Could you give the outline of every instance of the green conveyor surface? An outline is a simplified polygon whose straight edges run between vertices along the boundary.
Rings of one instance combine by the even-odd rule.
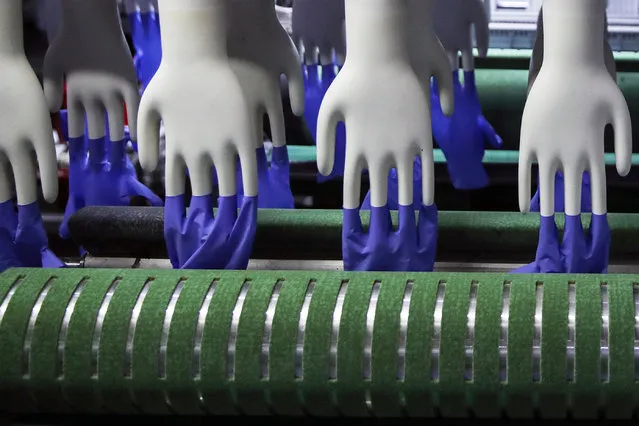
[[[405,274],[322,272],[262,272],[99,270],[15,270],[0,274],[0,412],[36,412],[265,415],[276,414],[331,416],[493,417],[504,415],[514,418],[563,418],[570,412],[575,418],[630,418],[639,406],[638,368],[635,359],[639,344],[636,332],[639,303],[639,276],[455,274]]]

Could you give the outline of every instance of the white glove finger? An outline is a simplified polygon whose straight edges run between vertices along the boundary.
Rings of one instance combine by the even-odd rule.
[[[165,190],[166,196],[171,197],[181,195],[185,193],[186,179],[186,165],[182,156],[176,153],[167,145],[165,173]]]
[[[518,184],[519,206],[521,213],[527,213],[530,211],[531,194],[531,182],[532,166],[535,154],[529,150],[524,148],[526,145],[525,140],[520,143],[518,170]]]
[[[343,207],[346,209],[356,209],[360,207],[362,173],[364,164],[364,160],[359,153],[354,153],[353,158],[351,158],[351,153],[347,150],[345,167],[343,181]]]
[[[0,153],[0,203],[6,202],[12,199],[14,195],[14,181],[13,177],[11,173],[11,167],[8,159],[4,153]]]
[[[125,136],[124,131],[124,107],[122,99],[119,97],[114,95],[109,97],[104,103],[108,117],[109,135],[111,141],[119,141],[123,140]]]
[[[370,184],[370,198],[372,207],[383,207],[387,205],[388,201],[388,182],[391,166],[390,162],[376,161],[369,161],[367,163],[368,172]]]
[[[291,55],[286,55],[286,62],[283,72],[286,76],[288,84],[290,102],[292,111],[297,116],[301,116],[304,114],[305,102],[305,90],[303,72],[299,58],[297,55],[289,54]],[[293,50],[293,45],[290,49]],[[293,44],[292,41],[289,43]]]
[[[239,147],[239,155],[241,167],[243,189],[245,196],[253,197],[258,195],[257,159],[255,150],[243,144],[243,145]]]
[[[20,149],[9,154],[9,159],[13,172],[18,203],[20,205],[28,205],[38,201],[37,173],[33,156],[35,154],[31,149]],[[24,140],[17,143],[25,144],[29,143],[29,148],[31,144]],[[57,184],[57,175],[56,182]]]
[[[332,85],[326,93],[322,103],[318,114],[316,143],[317,149],[317,163],[319,172],[325,176],[329,176],[333,169],[335,159],[336,139],[337,126],[340,121],[345,121],[342,112],[342,108],[340,94],[330,89],[336,86]],[[348,126],[346,127],[347,135],[347,140],[354,140],[348,137]]]
[[[480,57],[485,57],[487,54],[489,43],[489,20],[482,1],[475,0],[470,3],[473,20],[473,25],[475,34],[475,38]]]
[[[85,132],[85,115],[84,108],[81,102],[70,95],[67,100],[67,110],[68,130],[69,138],[75,138],[82,137]]]
[[[126,107],[128,124],[130,136],[132,141],[137,141],[138,135],[138,115],[141,101],[139,92],[135,86],[128,85],[122,89],[122,93]]]
[[[436,45],[439,47],[433,51],[431,57],[433,69],[433,75],[436,79],[439,90],[439,95],[441,108],[444,115],[449,116],[453,114],[455,105],[453,81],[451,63],[448,56],[440,42],[436,39]]]
[[[570,169],[564,169],[563,173],[564,181],[564,207],[566,215],[575,216],[581,214],[581,198],[584,169],[575,167]]]
[[[214,160],[214,166],[218,184],[219,196],[224,197],[228,197],[237,194],[237,156],[235,151],[230,150],[224,153]]]
[[[212,184],[213,160],[207,155],[198,155],[196,154],[186,157],[186,165],[188,169],[192,192],[193,196],[202,196],[212,194]],[[220,183],[224,180],[220,179]],[[220,195],[224,195],[221,192]]]
[[[555,212],[555,180],[558,169],[555,163],[547,161],[545,162],[540,162],[539,167],[539,180],[540,202],[540,212],[542,216],[547,217],[553,216]],[[530,196],[528,198],[530,201]]]
[[[139,161],[142,169],[148,172],[152,172],[157,166],[159,157],[160,141],[161,112],[158,105],[155,100],[153,86],[153,82],[151,82],[142,98],[136,121],[139,123],[138,151]],[[129,124],[131,121],[131,115],[129,115]]]
[[[414,199],[414,162],[415,156],[411,153],[408,155],[396,156],[396,166],[398,181],[398,201],[400,206],[412,206]]]
[[[286,138],[285,121],[283,111],[282,99],[280,93],[280,86],[275,81],[275,84],[269,85],[266,89],[265,107],[269,120],[271,135],[273,146],[278,147],[286,145]],[[260,137],[262,129],[260,125]]]
[[[334,63],[333,58],[333,50],[330,46],[324,45],[319,48],[319,64],[324,65],[329,65]]]
[[[319,50],[317,46],[313,45],[306,45],[305,43],[303,53],[304,63],[307,65],[316,65],[319,61]]]
[[[616,86],[614,90],[609,91],[609,95],[608,108],[610,112],[610,116],[607,124],[612,124],[614,131],[614,139],[616,166],[619,175],[626,176],[630,171],[632,164],[632,125],[627,103],[621,91]]]
[[[105,117],[105,109],[100,103],[92,99],[85,99],[83,102],[87,122],[89,138],[92,139],[99,139],[105,137],[106,128]]]
[[[39,171],[43,195],[46,201],[52,203],[57,199],[58,193],[58,169],[56,151],[53,141],[51,123],[48,115],[44,107],[42,113],[31,118],[38,121],[33,123],[30,138],[30,142],[35,152]]]
[[[607,213],[607,192],[606,179],[605,162],[603,156],[591,158],[589,165],[589,169],[591,190],[591,203],[592,213],[598,215],[602,215]]]
[[[64,72],[58,64],[59,58],[59,41],[55,41],[49,48],[45,56],[43,64],[43,87],[48,106],[50,112],[58,112],[62,107],[64,92]]]
[[[422,181],[422,201],[425,206],[432,206],[435,202],[435,170],[433,149],[432,140],[432,135],[428,134],[425,138],[424,148],[422,148],[421,153]]]

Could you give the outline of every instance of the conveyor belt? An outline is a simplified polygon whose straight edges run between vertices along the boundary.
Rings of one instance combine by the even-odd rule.
[[[528,214],[496,212],[445,212],[439,212],[438,235],[438,262],[449,262],[479,263],[486,262],[526,263],[532,261],[538,241],[539,223],[539,214]],[[90,207],[81,210],[70,219],[69,226],[74,240],[95,257],[152,258],[167,258],[163,229],[163,208],[137,207]],[[257,259],[290,260],[341,260],[341,236],[343,216],[341,210],[267,210],[259,210],[257,233],[252,258]],[[609,214],[609,222],[612,232],[611,258],[615,263],[635,265],[639,248],[639,214]],[[368,213],[361,212],[365,229],[368,222]],[[563,215],[557,215],[558,227],[563,227]],[[584,227],[588,226],[589,216],[583,215]]]
[[[570,414],[577,418],[629,418],[639,406],[638,357],[639,276],[513,276],[498,274],[400,274],[325,272],[263,272],[84,270],[10,270],[0,276],[0,410],[11,412],[40,412],[254,415],[281,414],[331,416],[432,416],[527,417],[562,418]]]

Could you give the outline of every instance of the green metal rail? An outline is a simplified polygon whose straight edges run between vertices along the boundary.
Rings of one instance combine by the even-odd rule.
[[[404,274],[320,272],[260,272],[101,270],[9,270],[0,276],[0,411],[23,413],[40,412],[254,415],[381,416],[446,417],[495,416],[562,418],[570,413],[578,418],[629,418],[639,408],[637,315],[639,303],[639,276],[522,276],[483,274]]]

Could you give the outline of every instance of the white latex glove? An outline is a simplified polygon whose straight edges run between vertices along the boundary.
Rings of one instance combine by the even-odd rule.
[[[435,13],[435,26],[437,35],[448,53],[453,69],[458,69],[458,55],[461,51],[463,69],[469,71],[474,70],[473,39],[471,30],[474,26],[475,36],[475,42],[481,57],[487,56],[489,37],[489,22],[482,0],[436,0]]]
[[[228,54],[231,59],[231,65],[239,80],[250,108],[255,113],[256,137],[260,147],[263,140],[263,114],[268,113],[274,145],[283,146],[286,142],[284,118],[280,85],[280,76],[285,73],[289,86],[289,94],[293,113],[299,116],[303,114],[305,100],[303,75],[296,49],[291,39],[277,19],[273,0],[231,0],[229,12]]]
[[[423,203],[431,206],[434,198],[434,184],[433,151],[430,116],[427,98],[410,64],[407,39],[408,5],[406,0],[346,0],[346,23],[349,54],[343,67],[326,94],[319,112],[317,138],[317,162],[320,173],[327,175],[331,172],[334,162],[336,126],[342,120],[346,126],[346,161],[344,179],[344,209],[359,208],[362,170],[367,167],[370,179],[372,207],[386,206],[389,170],[396,166],[398,174],[400,205],[413,205],[413,170],[414,160],[421,150],[423,174]]]
[[[243,94],[242,88],[230,65],[227,50],[227,0],[159,0],[159,6],[163,57],[159,69],[144,92],[139,111],[140,134],[138,145],[140,164],[145,171],[154,171],[159,155],[160,122],[163,121],[166,137],[166,196],[177,196],[185,193],[185,166],[188,167],[193,195],[198,196],[212,194],[211,166],[215,167],[218,177],[220,196],[231,196],[237,194],[236,159],[239,152],[245,196],[257,196],[257,171],[254,136],[255,121]]]
[[[536,37],[533,47],[529,71],[528,93],[529,92],[541,68],[543,61],[543,52],[544,54],[543,43],[544,38],[543,29],[543,8],[540,8],[540,10],[537,22]],[[616,81],[616,65],[613,53],[607,39],[608,36],[607,31],[608,25],[607,16],[604,25],[604,50],[606,67],[612,78]]]
[[[526,102],[522,121],[519,164],[519,203],[522,213],[530,210],[531,165],[536,158],[539,165],[541,214],[548,217],[554,215],[554,183],[557,169],[563,172],[565,184],[565,212],[569,215],[580,215],[582,174],[586,169],[590,172],[592,195],[592,213],[599,215],[606,214],[606,182],[604,156],[604,129],[607,124],[613,124],[615,135],[616,164],[619,175],[627,175],[631,166],[632,144],[631,123],[627,105],[623,95],[606,68],[603,46],[605,0],[546,0],[544,4],[544,61]]]
[[[333,63],[333,53],[334,51],[339,65],[343,64],[346,56],[345,27],[344,29],[345,13],[344,0],[295,0],[293,4],[293,35],[296,42],[303,52],[305,64],[317,64],[319,55],[319,64],[324,65],[329,65]]]
[[[62,0],[63,11],[61,28],[45,56],[43,72],[44,76],[44,87],[51,112],[57,112],[61,107],[65,78],[67,85],[67,105],[70,137],[78,137],[84,134],[84,114],[86,114],[90,139],[97,139],[105,136],[104,113],[108,113],[111,140],[120,140],[124,138],[124,102],[127,108],[131,138],[137,140],[137,127],[136,118],[139,101],[137,78],[131,55],[121,28],[117,0]]]
[[[436,35],[433,20],[435,0],[408,0],[409,10],[409,52],[412,66],[421,82],[425,93],[430,101],[431,85],[431,77],[436,77],[439,87],[441,108],[445,115],[451,115],[454,111],[454,92],[451,66],[447,55]]]
[[[42,89],[25,55],[23,41],[22,18],[22,0],[3,0],[0,4],[0,97],[0,202],[5,202],[13,198],[15,186],[18,204],[25,205],[32,204],[38,200],[38,190],[36,165],[32,159],[35,151],[40,175],[44,198],[51,203],[57,198],[58,190],[57,163],[50,116]]]

